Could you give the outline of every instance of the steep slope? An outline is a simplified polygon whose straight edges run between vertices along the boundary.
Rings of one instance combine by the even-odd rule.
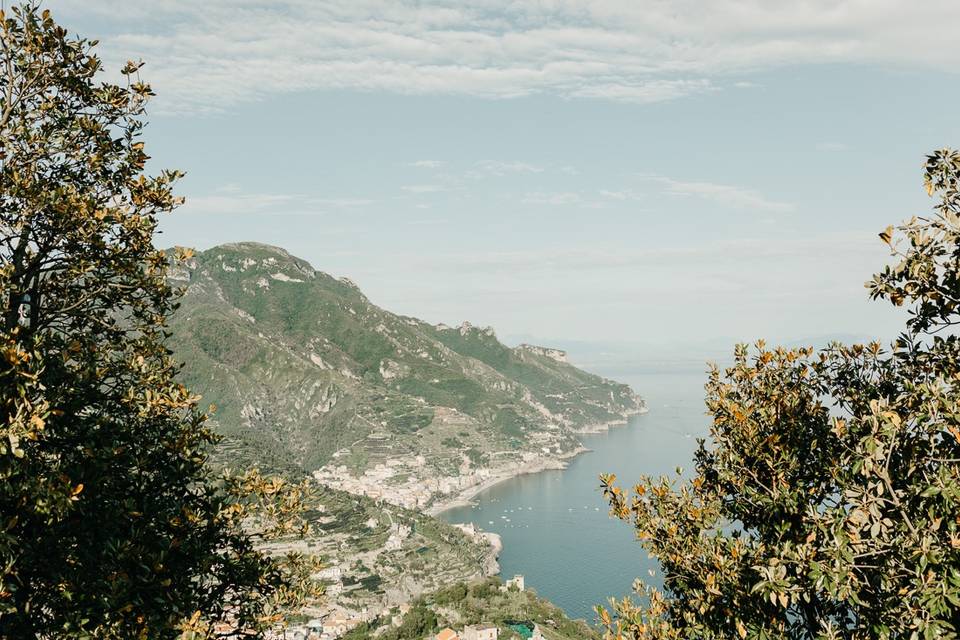
[[[232,463],[314,470],[333,462],[358,474],[390,459],[409,458],[413,467],[435,468],[452,477],[486,464],[497,453],[532,451],[568,452],[577,446],[576,431],[620,420],[642,408],[642,401],[627,387],[574,368],[559,351],[529,346],[509,348],[498,341],[491,330],[464,325],[453,329],[390,313],[372,304],[349,280],[332,278],[280,249],[252,243],[219,246],[200,253],[170,275],[174,283],[186,288],[182,304],[171,323],[171,347],[184,363],[183,380],[217,408],[215,420],[225,438],[221,453]]]

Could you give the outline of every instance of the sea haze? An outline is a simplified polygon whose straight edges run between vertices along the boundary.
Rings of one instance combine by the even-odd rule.
[[[629,595],[633,581],[639,577],[658,585],[660,581],[659,568],[638,544],[630,525],[611,518],[598,486],[600,473],[615,473],[623,485],[632,486],[641,474],[673,474],[679,465],[689,470],[697,438],[706,435],[709,423],[703,404],[703,385],[706,379],[705,366],[697,368],[685,363],[660,363],[655,367],[625,367],[599,372],[631,385],[648,401],[649,413],[632,418],[627,426],[584,438],[584,444],[592,450],[576,458],[565,471],[551,471],[515,478],[478,495],[475,506],[449,510],[440,516],[450,522],[472,522],[483,529],[501,534],[504,546],[500,561],[503,578],[524,573],[526,585],[564,609],[570,616],[595,621],[594,605],[607,603],[608,598]]]

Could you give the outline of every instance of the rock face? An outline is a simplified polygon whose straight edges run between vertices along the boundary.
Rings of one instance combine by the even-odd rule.
[[[393,314],[370,303],[352,281],[332,277],[278,248],[252,243],[223,245],[200,253],[172,273],[172,285],[186,288],[181,307],[172,319],[170,345],[183,364],[182,380],[207,403],[216,404],[215,423],[224,439],[220,450],[232,464],[259,464],[268,468],[294,467],[309,472],[340,456],[339,461],[360,470],[387,456],[423,453],[431,462],[445,452],[452,465],[466,465],[464,455],[476,461],[491,452],[540,446],[544,432],[553,434],[550,444],[572,449],[576,432],[591,425],[614,422],[643,409],[643,401],[628,387],[580,370],[569,364],[563,351],[526,345],[511,349],[500,342],[492,330],[465,324],[451,328]]]
[[[517,347],[518,352],[524,353],[525,352],[548,358],[560,363],[568,363],[567,353],[563,350],[526,344],[522,344]]]

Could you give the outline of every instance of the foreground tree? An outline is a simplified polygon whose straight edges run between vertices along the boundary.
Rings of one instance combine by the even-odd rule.
[[[169,258],[151,246],[158,216],[180,204],[171,190],[180,173],[143,174],[147,156],[140,138],[144,105],[153,92],[138,77],[139,64],[127,63],[124,86],[94,81],[101,65],[92,50],[96,42],[72,38],[32,3],[0,15],[0,637],[164,638],[185,635],[250,635],[278,620],[281,604],[298,599],[279,563],[257,551],[250,533],[251,509],[259,509],[255,522],[269,530],[287,532],[300,489],[253,474],[217,483],[211,480],[204,451],[214,440],[194,397],[174,379],[178,369],[164,345],[166,317],[175,309],[175,297],[165,278]]]
[[[611,638],[661,639],[800,638],[956,638],[960,629],[960,343],[952,328],[960,322],[960,153],[942,149],[928,158],[924,174],[928,193],[939,198],[934,215],[880,233],[897,260],[867,283],[871,297],[910,307],[906,328],[888,353],[878,344],[795,350],[737,347],[734,364],[722,374],[714,367],[707,382],[707,408],[714,418],[708,442],[701,442],[695,461],[696,474],[691,481],[644,478],[628,493],[609,476],[600,479],[614,515],[633,523],[644,547],[663,564],[663,590],[637,585],[644,602],[625,600],[597,610]]]

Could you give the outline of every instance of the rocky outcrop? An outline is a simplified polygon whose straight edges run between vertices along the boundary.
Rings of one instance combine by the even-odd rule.
[[[569,363],[567,352],[559,349],[538,346],[527,344],[522,344],[517,347],[517,349],[521,354],[525,352],[548,358],[560,363]]]

